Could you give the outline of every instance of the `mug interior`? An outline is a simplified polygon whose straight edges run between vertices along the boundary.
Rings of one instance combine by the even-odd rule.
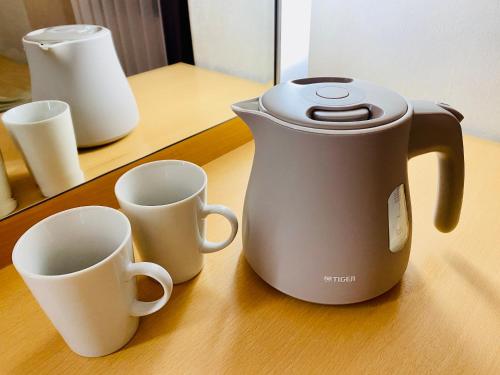
[[[136,205],[145,206],[158,206],[172,204],[188,198],[198,193],[206,185],[206,175],[203,169],[194,164],[185,161],[169,160],[165,160],[144,164],[129,171],[120,177],[115,187],[115,193],[119,199]]]
[[[104,260],[120,248],[130,235],[130,225],[126,217],[118,211],[108,207],[92,206],[87,206],[61,212],[43,220],[28,230],[15,245],[13,256],[14,265],[20,270],[32,274],[50,276],[68,274],[86,269]]]
[[[3,121],[13,124],[19,124],[34,123],[48,120],[61,114],[69,107],[67,103],[55,100],[47,100],[43,101],[37,101],[21,105],[11,109],[3,115]]]

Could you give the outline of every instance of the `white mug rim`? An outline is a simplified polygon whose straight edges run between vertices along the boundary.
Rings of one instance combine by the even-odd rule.
[[[2,114],[2,121],[9,126],[23,126],[38,125],[47,123],[59,117],[64,115],[70,108],[69,104],[63,101],[57,100],[42,100],[38,101],[34,101],[20,105],[10,109]],[[23,110],[36,104],[37,105],[41,103],[58,103],[63,105],[64,109],[60,112],[50,117],[43,119],[35,121],[12,121],[8,118],[9,114],[12,117],[14,112]]]
[[[119,254],[123,249],[128,241],[131,240],[131,226],[127,216],[120,211],[110,207],[94,205],[90,205],[88,206],[81,206],[65,210],[49,216],[40,221],[31,227],[19,238],[14,247],[12,254],[12,262],[18,272],[32,279],[63,279],[77,277],[96,269],[109,262]],[[21,246],[20,243],[22,238],[24,237],[30,232],[37,229],[45,223],[59,216],[67,215],[68,213],[76,211],[88,210],[93,209],[105,210],[113,212],[122,218],[125,219],[124,222],[126,226],[126,232],[123,239],[120,243],[110,254],[100,261],[80,270],[64,274],[50,275],[44,275],[25,270],[16,260],[16,255]]]
[[[135,207],[145,209],[160,209],[168,207],[172,207],[183,203],[192,199],[200,194],[206,187],[208,178],[206,173],[203,168],[194,163],[188,161],[173,159],[169,159],[165,160],[161,160],[145,163],[133,168],[121,175],[115,184],[114,191],[116,197],[121,201],[125,202],[129,205]],[[121,194],[118,193],[118,186],[126,176],[155,164],[174,165],[188,165],[195,168],[202,173],[203,177],[203,182],[200,188],[190,195],[180,200],[174,202],[157,205],[146,205],[138,204],[129,200],[124,198]]]

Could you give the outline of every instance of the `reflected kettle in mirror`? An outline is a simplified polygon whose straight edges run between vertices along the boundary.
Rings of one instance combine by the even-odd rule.
[[[52,99],[64,101],[70,104],[78,147],[97,146],[111,142],[123,137],[133,130],[138,122],[139,116],[135,99],[119,61],[113,43],[110,31],[104,27],[91,25],[67,25],[47,28],[33,31],[24,36],[23,43],[26,53],[30,71],[33,101]]]
[[[439,156],[439,194],[434,225],[442,232],[451,231],[457,224],[461,209],[464,179],[464,163],[460,113],[447,105],[424,101],[409,101],[395,92],[364,81],[344,78],[325,77],[301,79],[279,84],[258,98],[234,104],[232,108],[249,126],[255,139],[255,156],[245,199],[243,219],[243,247],[246,258],[257,274],[276,289],[302,300],[326,304],[346,304],[367,300],[386,292],[400,281],[407,267],[411,243],[412,223],[407,171],[408,159],[427,152],[437,152]]]

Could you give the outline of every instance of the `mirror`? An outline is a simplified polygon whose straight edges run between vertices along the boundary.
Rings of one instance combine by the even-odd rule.
[[[30,71],[34,73],[34,62],[28,63],[21,39],[31,31],[59,25],[97,25],[110,29],[115,50],[138,107],[139,121],[134,129],[124,137],[95,147],[78,147],[79,166],[85,175],[85,183],[164,148],[190,138],[235,118],[229,105],[240,100],[258,96],[274,83],[275,2],[271,0],[249,2],[242,0],[231,2],[231,7],[223,0],[206,1],[200,0],[158,0],[119,2],[80,0],[27,0],[21,1],[5,0],[0,17],[0,107],[1,112],[31,100]],[[13,215],[48,198],[43,195],[16,143],[0,120],[0,148],[13,197],[17,202],[17,208],[8,215]],[[50,85],[71,84],[69,79],[49,78]],[[73,105],[73,124],[76,128],[77,105]],[[74,63],[64,69],[76,69]],[[106,87],[105,77],[99,83]],[[53,97],[43,99],[63,99]]]

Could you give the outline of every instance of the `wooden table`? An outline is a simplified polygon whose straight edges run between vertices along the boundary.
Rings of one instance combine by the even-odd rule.
[[[140,121],[136,129],[128,136],[116,142],[100,147],[80,150],[80,164],[87,181],[93,179],[131,162],[211,128],[235,117],[230,107],[233,102],[261,95],[270,84],[264,84],[204,69],[183,63],[178,63],[129,77],[129,81],[136,98],[140,114]],[[30,174],[18,150],[8,135],[6,130],[0,121],[0,148],[3,154],[13,193],[18,202],[18,209],[25,208],[44,199]],[[4,74],[0,75],[25,86],[27,83],[21,78],[27,74],[27,66],[0,59],[0,66],[12,72],[12,76]]]
[[[138,333],[124,349],[106,357],[93,359],[80,357],[69,350],[36,303],[11,265],[0,270],[0,373],[78,374],[223,374],[287,373],[372,374],[500,374],[500,144],[466,136],[466,184],[462,218],[457,229],[449,234],[439,233],[432,225],[437,181],[436,156],[428,155],[413,159],[409,167],[414,219],[413,246],[408,269],[401,283],[378,299],[350,306],[324,306],[307,303],[285,296],[267,285],[250,269],[241,253],[241,235],[226,250],[206,256],[206,266],[198,277],[174,288],[172,299],[162,311],[142,319]],[[209,202],[228,205],[241,217],[244,193],[251,165],[254,144],[249,143],[205,165],[209,178]],[[209,239],[221,238],[230,231],[223,219],[210,216],[208,226]],[[152,281],[140,280],[141,295],[148,299],[156,298],[159,291]]]
[[[15,97],[22,93],[30,90],[30,81],[28,65],[24,63],[19,63],[0,55],[0,96],[7,97]]]

